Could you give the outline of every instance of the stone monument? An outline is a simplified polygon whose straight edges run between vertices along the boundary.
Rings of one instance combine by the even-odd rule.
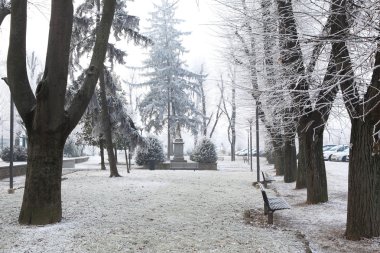
[[[188,162],[184,159],[184,155],[183,151],[184,147],[184,142],[181,135],[180,125],[178,121],[176,122],[175,137],[175,138],[173,142],[173,150],[174,156],[171,162]]]

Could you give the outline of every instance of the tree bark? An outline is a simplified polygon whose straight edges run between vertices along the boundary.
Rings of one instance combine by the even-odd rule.
[[[55,133],[43,133],[33,132],[28,134],[28,153],[26,179],[23,200],[19,220],[20,224],[26,224],[37,225],[55,223],[60,221],[62,216],[61,187],[62,164],[64,141],[64,135],[57,130]]]
[[[99,77],[100,94],[101,100],[101,107],[102,123],[105,140],[106,149],[107,151],[110,170],[110,177],[120,177],[120,176],[117,169],[115,155],[113,148],[112,136],[111,127],[111,123],[110,116],[108,112],[108,107],[107,103],[106,90],[104,77],[104,73],[102,70]]]
[[[300,127],[304,127],[303,134],[303,140],[305,145],[303,147],[303,153],[307,159],[305,159],[306,176],[307,190],[307,203],[312,204],[327,202],[328,200],[327,180],[326,175],[325,165],[323,157],[323,135],[324,129],[323,122],[319,113],[315,111],[306,117],[300,120]],[[309,126],[306,126],[311,122],[313,123]]]
[[[307,178],[307,169],[306,164],[307,156],[305,151],[306,147],[306,137],[305,133],[302,132],[302,127],[298,125],[298,139],[299,147],[298,158],[298,162],[296,184],[296,189],[302,189],[307,187],[306,176]]]
[[[276,173],[277,176],[283,176],[284,174],[284,156],[283,147],[279,146],[280,147],[275,147],[274,152],[274,156],[275,166],[274,166]]]
[[[232,104],[231,129],[231,161],[235,161],[236,135],[236,99],[235,80],[233,80],[232,95]]]
[[[125,160],[126,160],[127,173],[130,173],[130,166],[127,153],[127,149],[128,148],[124,147]]]
[[[297,162],[295,156],[295,142],[294,137],[289,137],[284,140],[284,146],[283,153],[284,153],[283,157],[284,177],[284,182],[286,183],[290,183],[295,181],[296,180],[297,166]]]
[[[367,238],[380,237],[380,156],[376,155],[372,156],[372,148],[373,140],[372,136],[373,132],[373,122],[366,122],[359,119],[352,119],[351,138],[352,147],[350,150],[349,159],[350,157],[349,168],[348,196],[346,235],[349,240],[359,240],[364,237]]]
[[[101,139],[99,141],[100,150],[101,162],[101,170],[106,170],[105,162],[104,153],[104,141],[105,140]]]
[[[114,148],[115,160],[116,164],[118,164],[118,158],[117,151],[117,147]]]

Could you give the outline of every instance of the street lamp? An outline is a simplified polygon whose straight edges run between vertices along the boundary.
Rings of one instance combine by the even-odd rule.
[[[248,155],[249,155],[248,159],[250,163],[250,168],[251,172],[253,172],[252,161],[252,126],[253,120],[251,117],[249,120],[248,118],[249,126],[250,126],[249,131],[250,134],[248,135],[250,136],[249,139],[249,144]]]
[[[259,103],[257,99],[256,102],[256,149],[257,167],[257,182],[260,182],[260,160],[259,137]]]

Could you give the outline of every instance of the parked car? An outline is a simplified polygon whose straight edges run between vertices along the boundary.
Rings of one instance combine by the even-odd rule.
[[[327,160],[331,161],[331,158],[332,154],[337,153],[335,152],[340,152],[344,150],[349,146],[347,145],[337,145],[337,146],[330,148],[330,149],[323,152],[324,160]]]
[[[331,157],[331,161],[342,161],[344,162],[349,160],[349,147],[347,147],[342,151],[340,151],[332,154]]]
[[[248,149],[243,149],[241,150],[236,152],[235,155],[240,156],[246,156],[247,155]]]
[[[325,151],[329,150],[334,147],[338,145],[332,144],[326,144],[328,145],[323,145],[323,151]]]

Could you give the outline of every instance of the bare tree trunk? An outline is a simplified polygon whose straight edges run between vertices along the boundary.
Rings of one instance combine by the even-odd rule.
[[[290,183],[295,181],[296,179],[297,167],[297,163],[295,157],[295,141],[294,137],[287,137],[284,141],[284,155],[283,159],[284,175],[284,182],[286,183]]]
[[[117,151],[117,147],[114,148],[115,160],[116,164],[118,164],[118,160]]]
[[[274,167],[276,171],[276,175],[279,176],[283,176],[284,174],[284,155],[283,146],[279,146],[274,148],[274,159],[275,165]]]
[[[231,103],[232,103],[231,122],[231,161],[235,161],[235,155],[236,137],[236,91],[235,86],[236,86],[235,82],[235,78],[233,78],[232,83],[232,99]]]
[[[124,147],[124,151],[126,163],[127,171],[127,173],[130,173],[130,166],[127,153],[127,149],[125,145]]]
[[[104,153],[104,140],[100,138],[99,143],[100,148],[101,164],[101,170],[106,170],[105,162]]]
[[[101,101],[101,105],[102,111],[101,109],[102,121],[103,129],[105,140],[106,147],[110,169],[110,177],[120,177],[120,176],[117,169],[116,162],[115,154],[113,148],[112,136],[111,127],[111,122],[109,112],[108,114],[106,91],[104,76],[104,71],[103,69],[100,73],[99,79],[100,93]]]
[[[20,224],[47,224],[59,222],[62,216],[61,197],[61,186],[62,164],[64,141],[63,134],[58,131],[55,133],[28,133],[28,159],[24,195],[19,220]]]
[[[380,236],[380,154],[372,155],[373,139],[373,122],[367,122],[360,119],[352,119],[351,138],[352,147],[350,151],[348,196],[346,235],[349,240],[359,240],[364,237],[368,238]]]
[[[323,134],[324,128],[321,114],[318,112],[314,112],[305,117],[300,120],[300,126],[304,127],[303,133],[303,142],[304,140],[303,153],[307,159],[305,161],[307,189],[307,203],[312,204],[327,202],[328,200],[327,180],[326,175],[325,165],[323,157]],[[308,124],[312,122],[311,126]]]
[[[306,146],[306,137],[305,135],[302,131],[300,126],[298,126],[298,141],[299,145],[298,160],[298,165],[297,169],[298,169],[297,173],[296,184],[296,189],[302,189],[307,187],[306,176],[307,171],[306,164],[307,156],[305,152]]]
[[[207,135],[207,122],[206,99],[206,95],[204,89],[204,84],[203,79],[201,79],[200,86],[200,93],[202,109],[202,123],[201,132],[202,136],[206,137]],[[204,76],[202,75],[204,75],[203,71],[204,73],[203,64],[201,68],[200,75]]]

